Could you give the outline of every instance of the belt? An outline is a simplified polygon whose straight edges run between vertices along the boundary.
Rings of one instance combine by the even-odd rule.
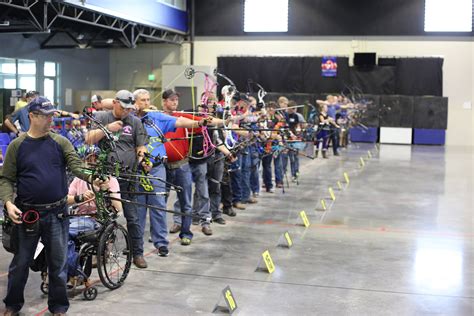
[[[179,168],[187,163],[188,163],[189,159],[187,158],[177,161],[173,162],[171,162],[168,161],[166,164],[166,168],[171,169],[175,169]]]
[[[62,206],[66,205],[67,201],[67,196],[62,199],[52,203],[42,204],[34,204],[19,202],[17,203],[21,206],[34,209],[37,210],[47,210],[56,209]]]

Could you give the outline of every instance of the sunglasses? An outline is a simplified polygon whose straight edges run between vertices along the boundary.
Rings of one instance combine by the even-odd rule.
[[[116,100],[118,100],[122,102],[127,104],[131,104],[134,105],[135,103],[135,99],[131,97],[127,98],[129,99],[124,99],[116,98]]]

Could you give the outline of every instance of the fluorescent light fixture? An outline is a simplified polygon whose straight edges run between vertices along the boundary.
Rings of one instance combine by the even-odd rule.
[[[425,0],[425,23],[424,28],[425,32],[472,32],[472,23],[473,0]]]
[[[289,0],[245,0],[244,7],[244,32],[288,32],[288,5]]]

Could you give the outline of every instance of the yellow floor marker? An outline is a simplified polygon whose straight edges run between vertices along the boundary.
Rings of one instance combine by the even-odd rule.
[[[326,203],[324,199],[320,199],[322,200],[320,202],[323,209],[324,210],[326,211],[327,209]]]
[[[368,154],[369,155],[367,155],[369,159],[372,158],[372,155],[369,149]]]
[[[339,190],[343,190],[343,187],[340,181],[337,181],[337,183]]]
[[[347,172],[343,172],[345,173],[343,174],[346,182],[348,185],[350,182],[349,176]]]
[[[332,187],[329,187],[328,191],[329,191],[331,199],[334,201],[336,200],[336,196],[335,195]]]
[[[256,271],[265,271],[271,274],[272,273],[275,271],[275,266],[268,250],[266,250],[261,254],[262,258],[259,261]],[[261,261],[263,260],[265,264],[265,268],[261,267]]]
[[[300,217],[302,218],[304,225],[306,228],[310,226],[310,223],[308,219],[305,211],[304,210],[300,212]]]
[[[291,248],[291,247],[293,244],[293,242],[288,231],[287,231],[281,235],[278,241],[277,247],[282,247]]]
[[[213,313],[218,312],[222,312],[227,313],[231,315],[237,308],[238,307],[236,301],[232,292],[229,285],[222,290],[222,297],[219,297],[219,299],[214,308]],[[226,306],[222,306],[221,303],[222,298],[224,299]]]
[[[365,162],[363,158],[364,157],[360,157],[360,166],[363,167],[365,166]]]

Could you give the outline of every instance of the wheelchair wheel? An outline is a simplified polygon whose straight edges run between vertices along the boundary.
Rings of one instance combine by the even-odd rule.
[[[120,287],[125,280],[129,272],[132,260],[131,242],[125,228],[121,224],[113,223],[107,226],[100,236],[97,253],[97,264],[99,276],[104,286],[110,289],[115,289]]]
[[[79,253],[78,260],[78,264],[81,269],[82,273],[84,277],[89,278],[91,274],[93,266],[93,259],[95,248],[93,244],[87,243],[80,248]]]
[[[90,301],[94,300],[97,296],[98,295],[98,291],[96,287],[88,287],[90,288],[86,288],[83,292],[84,299]]]
[[[40,289],[42,293],[47,294],[49,293],[48,289],[49,291],[48,284],[46,282],[42,282],[40,286]]]

